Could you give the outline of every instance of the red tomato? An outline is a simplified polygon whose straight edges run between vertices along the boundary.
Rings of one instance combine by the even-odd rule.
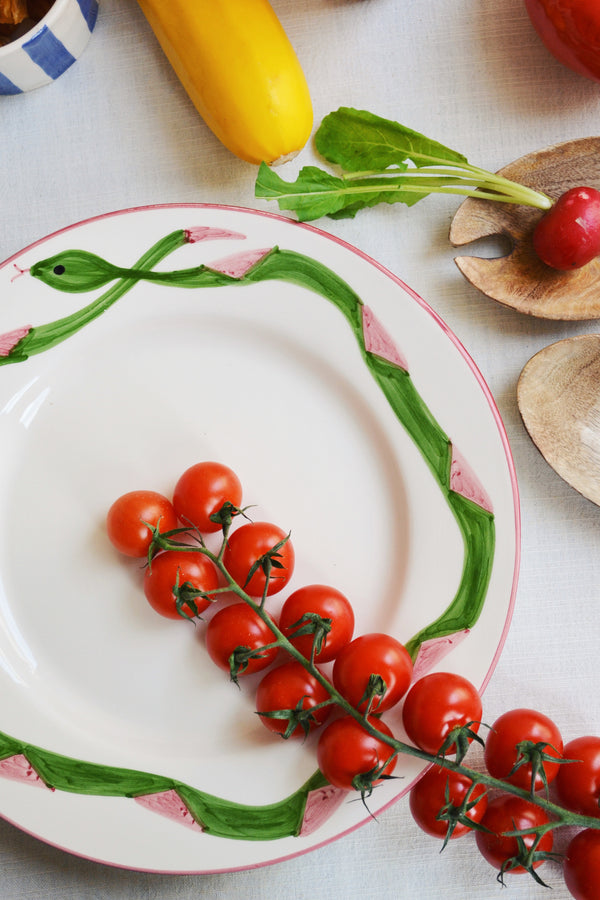
[[[126,493],[117,499],[110,508],[107,515],[106,524],[109,539],[118,551],[128,556],[139,558],[146,556],[152,539],[152,533],[144,521],[155,527],[158,523],[162,532],[173,530],[178,526],[176,513],[170,501],[162,494],[152,491],[139,490]]]
[[[569,891],[576,900],[600,900],[600,832],[594,829],[588,829],[578,832],[568,845],[563,866],[563,872],[565,883]]]
[[[446,839],[450,822],[438,819],[438,815],[443,808],[449,804],[459,808],[474,783],[466,776],[434,765],[427,770],[410,792],[409,803],[412,816],[419,827],[429,835]],[[487,808],[488,800],[484,785],[477,784],[469,795],[467,817],[475,823],[480,822]],[[467,825],[457,822],[451,831],[450,838],[454,839],[464,835],[471,830]]]
[[[154,558],[144,577],[144,592],[149,603],[156,612],[167,618],[193,617],[196,613],[194,603],[198,614],[210,605],[211,600],[200,597],[192,597],[181,605],[181,614],[178,610],[177,599],[174,590],[184,590],[180,600],[184,601],[186,590],[212,592],[219,586],[217,571],[212,562],[199,552],[191,551],[165,551]]]
[[[517,857],[520,848],[516,836],[506,836],[506,832],[542,826],[549,822],[549,818],[541,808],[519,797],[503,794],[490,800],[486,812],[481,821],[481,825],[489,831],[477,831],[476,836],[478,849],[486,860],[496,868],[502,867],[504,863]],[[544,834],[536,848],[540,852],[551,852],[553,844],[552,831]],[[533,833],[521,836],[526,848],[530,849],[537,838]],[[521,865],[516,864],[508,869],[511,873],[522,873],[527,870]],[[537,868],[544,860],[535,860],[532,867]]]
[[[562,63],[578,73],[596,80],[600,80],[600,6],[596,0],[525,0],[525,5],[532,23],[548,50]]]
[[[281,710],[292,710],[297,708],[309,710],[329,699],[329,692],[306,670],[302,664],[294,660],[283,664],[267,673],[262,679],[257,689],[256,698],[256,709],[259,714]],[[310,718],[305,719],[306,728],[310,731],[324,723],[331,711],[332,706],[325,706],[313,712]],[[261,720],[270,731],[284,735],[290,723],[287,718],[273,718],[260,715]],[[299,723],[288,736],[304,736],[305,731]]]
[[[371,787],[381,783],[383,775],[392,775],[397,760],[392,747],[382,740],[371,735],[352,716],[345,716],[330,723],[320,735],[317,750],[318,765],[322,773],[331,784],[345,790],[363,790],[368,794]],[[380,732],[391,738],[393,734],[387,725],[378,719],[371,716],[370,721]]]
[[[473,684],[462,676],[452,673],[432,673],[421,678],[413,685],[405,699],[403,710],[403,723],[409,739],[417,746],[431,754],[437,754],[448,737],[456,729],[467,726],[474,732],[478,731],[482,713],[482,707],[480,695]],[[450,746],[446,753],[453,753],[456,749]]]
[[[382,696],[375,696],[370,711],[379,713],[394,706],[405,694],[410,684],[413,667],[411,657],[403,645],[391,636],[383,633],[372,633],[360,636],[342,649],[335,660],[332,676],[335,688],[357,709],[365,710],[368,704],[363,700],[371,675],[379,675],[385,684],[385,691]]]
[[[210,620],[206,629],[206,644],[209,655],[215,664],[226,671],[231,671],[231,656],[237,648],[255,651],[275,641],[276,637],[269,627],[247,603],[242,602],[221,608]],[[277,655],[279,647],[275,647],[265,651],[261,655],[248,659],[245,666],[236,671],[236,675],[246,675],[262,670],[271,664]]]
[[[546,265],[558,270],[569,270],[582,267],[600,254],[600,192],[590,187],[576,187],[565,192],[539,221],[534,231],[533,242],[535,252]]]
[[[223,526],[210,520],[210,516],[218,512],[227,500],[235,507],[240,507],[242,498],[242,485],[237,475],[227,466],[217,462],[205,461],[196,464],[187,469],[178,480],[174,490],[173,505],[180,520],[185,524],[191,523],[197,527],[200,532],[211,533],[219,531]]]
[[[593,736],[582,736],[571,741],[564,746],[563,755],[566,760],[575,760],[575,762],[566,762],[560,765],[555,784],[555,789],[561,805],[574,812],[589,816],[600,817],[600,738]]]
[[[354,629],[354,614],[351,604],[345,596],[334,588],[318,584],[302,587],[290,595],[282,607],[279,624],[281,630],[291,642],[306,658],[310,659],[313,645],[314,634],[308,634],[292,637],[302,626],[302,617],[312,613],[330,621],[331,629],[326,635],[321,649],[314,657],[315,661],[326,662],[334,659],[340,649],[351,641]]]
[[[529,761],[520,766],[514,773],[510,774],[520,754],[519,744],[524,741],[548,745],[540,748],[543,753],[555,758],[561,758],[563,750],[563,742],[557,726],[545,715],[533,710],[520,708],[506,712],[497,719],[488,734],[485,746],[485,761],[488,771],[493,777],[503,779],[526,790],[531,789],[532,777],[532,766]],[[548,785],[557,775],[561,764],[543,760],[542,765]],[[545,786],[541,772],[537,772],[535,783],[535,790],[540,790]]]
[[[235,582],[253,597],[262,597],[267,580],[265,572],[259,567],[247,583],[249,573],[258,559],[264,556],[286,538],[286,533],[277,526],[266,522],[255,522],[246,524],[238,528],[229,536],[223,559],[225,567]],[[289,539],[282,545],[273,558],[273,567],[269,575],[267,594],[272,595],[283,589],[293,574],[295,558],[294,549]]]

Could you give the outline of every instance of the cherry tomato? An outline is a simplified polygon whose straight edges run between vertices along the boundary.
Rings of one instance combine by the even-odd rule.
[[[371,735],[352,716],[344,716],[327,725],[319,737],[317,752],[318,765],[322,773],[331,784],[345,790],[359,790],[356,779],[380,769],[379,776],[371,780],[368,776],[364,783],[364,789],[368,792],[370,787],[379,784],[383,780],[382,775],[391,775],[396,765],[397,760],[392,747],[382,740]],[[390,738],[394,736],[389,727],[381,720],[371,717],[370,722],[381,732]]]
[[[561,758],[563,750],[563,743],[559,730],[552,720],[543,714],[529,709],[520,708],[503,713],[493,725],[487,737],[485,747],[485,761],[488,771],[493,777],[500,778],[526,790],[531,788],[532,778],[532,764],[528,762],[520,766],[514,773],[510,774],[520,753],[518,746],[522,741],[530,741],[534,744],[540,743],[549,745],[541,748],[542,752],[554,758]],[[542,765],[548,785],[557,775],[561,764],[543,760]],[[537,772],[535,783],[535,790],[540,790],[545,786],[541,772]]]
[[[334,588],[318,584],[303,587],[291,594],[284,603],[280,614],[279,627],[292,643],[306,658],[310,659],[313,645],[314,634],[308,634],[292,637],[301,626],[300,620],[307,614],[313,613],[330,621],[331,629],[326,635],[321,649],[314,657],[315,661],[322,662],[331,661],[352,638],[354,627],[354,614],[351,604],[343,594]]]
[[[171,502],[163,495],[154,491],[136,490],[122,495],[112,504],[107,514],[106,526],[109,539],[118,551],[128,556],[139,558],[146,556],[152,539],[152,533],[144,521],[155,527],[158,523],[162,532],[169,531],[178,527],[177,517]]]
[[[269,627],[247,603],[242,602],[221,608],[210,620],[206,629],[206,645],[209,655],[215,664],[226,671],[231,671],[230,657],[238,647],[255,651],[275,641],[276,637]],[[279,647],[274,647],[255,657],[248,659],[247,664],[238,670],[236,675],[246,675],[262,670],[271,664],[277,655]]]
[[[596,0],[525,0],[525,5],[532,23],[548,50],[562,63],[578,73],[596,80],[600,80],[600,7]]]
[[[424,774],[410,792],[409,803],[412,816],[419,827],[429,835],[446,839],[450,822],[437,818],[440,811],[448,804],[459,808],[472,787],[468,802],[469,810],[465,813],[469,819],[476,823],[480,822],[487,808],[488,800],[484,785],[479,784],[472,788],[473,782],[467,776],[433,765]],[[463,836],[472,830],[465,824],[457,822],[451,832],[449,837],[453,839]]]
[[[565,883],[569,891],[576,900],[599,900],[600,896],[600,832],[595,829],[587,829],[577,833],[568,845],[563,866],[563,872]]]
[[[582,267],[600,254],[600,192],[590,187],[578,187],[567,190],[539,221],[534,231],[533,238],[534,249],[539,258],[547,265],[555,269],[564,271]]]
[[[394,706],[405,694],[410,684],[413,667],[411,658],[405,647],[393,637],[383,633],[371,633],[357,637],[340,651],[335,661],[332,674],[334,686],[354,708],[362,710],[367,709],[367,703],[364,699],[372,675],[380,676],[385,684],[385,691],[382,696],[375,696],[370,711],[379,713]]]
[[[181,551],[165,551],[154,558],[144,577],[144,592],[149,603],[155,611],[166,618],[177,619],[181,617],[177,604],[177,599],[174,591],[178,589],[185,592],[188,586],[194,591],[214,591],[219,585],[217,571],[212,562],[199,552]],[[199,614],[211,604],[210,600],[199,596],[190,598],[189,603],[183,603],[181,609],[184,617],[191,617],[195,616],[194,604]]]
[[[210,520],[210,516],[218,512],[226,501],[239,508],[242,500],[242,485],[237,475],[227,466],[217,462],[205,461],[193,465],[182,474],[176,484],[173,497],[173,505],[180,520],[185,524],[191,523],[197,527],[200,532],[211,533],[219,531],[223,526]]]
[[[555,782],[555,788],[561,805],[574,812],[589,816],[600,817],[600,738],[593,736],[584,736],[575,739],[566,744],[563,751],[563,755],[566,760],[576,760],[561,764]]]
[[[250,571],[258,559],[267,554],[286,538],[286,533],[278,526],[265,522],[255,522],[246,524],[238,528],[229,536],[223,559],[225,567],[235,582],[253,597],[262,597],[267,580],[265,572],[259,566],[246,585]],[[277,593],[285,587],[293,573],[295,558],[294,550],[289,538],[281,546],[273,558],[273,567],[269,575],[267,594],[271,595]]]
[[[519,797],[503,794],[489,800],[486,812],[481,821],[481,825],[489,831],[477,831],[476,838],[478,848],[484,858],[495,868],[500,868],[507,861],[516,857],[519,852],[519,845],[516,836],[506,836],[506,832],[542,826],[549,822],[549,818],[541,808]],[[540,852],[551,852],[553,844],[552,832],[548,831],[543,835],[536,848]],[[521,836],[526,848],[530,849],[537,838],[533,833]],[[522,873],[527,871],[521,864],[509,869],[511,873]],[[536,860],[532,867],[537,868],[544,860]]]
[[[403,714],[403,724],[409,738],[417,746],[432,754],[437,754],[452,731],[467,725],[474,734],[478,731],[482,713],[482,705],[479,693],[473,684],[459,674],[438,672],[423,676],[412,686],[404,701]],[[453,746],[447,749],[447,753],[456,752]]]
[[[265,675],[258,686],[256,696],[256,709],[259,714],[281,710],[290,710],[298,708],[311,710],[316,706],[328,700],[329,692],[297,661],[293,660],[274,668]],[[332,707],[328,705],[314,711],[309,718],[305,720],[306,727],[309,731],[323,724],[329,715]],[[261,715],[261,720],[270,731],[283,735],[288,728],[289,720],[285,719],[268,717]],[[288,736],[301,737],[306,733],[299,723]]]

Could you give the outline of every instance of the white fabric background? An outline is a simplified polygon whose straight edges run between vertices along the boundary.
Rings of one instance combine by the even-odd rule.
[[[600,733],[600,696],[597,687],[600,510],[563,483],[540,457],[523,429],[516,405],[515,384],[523,365],[537,350],[562,337],[597,330],[594,323],[555,323],[523,317],[482,297],[465,282],[455,266],[446,234],[459,198],[430,197],[411,210],[401,207],[380,207],[345,221],[321,220],[317,225],[359,247],[404,279],[432,305],[463,343],[485,376],[505,421],[515,460],[522,501],[522,567],[513,626],[483,703],[488,723],[509,707],[534,706],[553,716],[567,739],[583,733]],[[597,134],[600,109],[600,85],[576,75],[553,61],[534,33],[521,0],[272,0],[302,61],[312,91],[316,122],[341,104],[361,107],[398,120],[465,153],[472,162],[493,170],[526,153],[562,140]],[[170,202],[214,202],[276,210],[276,206],[253,200],[255,169],[231,156],[208,132],[176,80],[134,0],[102,0],[97,28],[81,60],[53,85],[27,95],[0,99],[0,259],[4,259],[40,237],[87,217],[127,207]],[[512,877],[504,892],[470,840],[455,842],[440,856],[438,843],[422,835],[411,822],[407,803],[402,801],[366,827],[310,855],[260,870],[217,876],[160,876],[116,870],[69,856],[26,835],[0,820],[0,897],[15,900],[117,900],[286,897],[301,900],[351,898],[531,898],[545,895],[527,876]],[[554,900],[568,898],[557,867],[544,867]],[[297,167],[317,159],[310,146],[282,173],[291,178]]]

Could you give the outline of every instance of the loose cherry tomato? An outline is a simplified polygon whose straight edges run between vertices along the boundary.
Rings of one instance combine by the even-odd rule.
[[[577,833],[570,842],[567,849],[563,867],[563,872],[565,883],[569,891],[576,900],[600,900],[600,832],[595,829],[587,829]]]
[[[315,654],[314,661],[323,662],[331,661],[352,638],[354,627],[354,613],[351,605],[347,598],[335,588],[319,584],[315,584],[300,588],[289,596],[282,607],[279,623],[280,630],[289,638],[291,642],[306,658],[310,659],[313,646],[314,634],[305,634],[296,637],[292,636],[303,626],[302,618],[313,613],[330,621],[331,630],[326,634],[320,651]]]
[[[464,775],[433,765],[424,774],[410,792],[409,803],[412,816],[419,827],[429,835],[445,839],[448,834],[449,821],[437,818],[440,811],[449,804],[455,807],[460,807],[471,788],[467,803],[469,808],[466,812],[468,819],[476,823],[480,822],[487,808],[488,800],[484,785],[479,784],[474,787],[471,779]],[[464,835],[472,830],[465,824],[457,822],[452,829],[449,836],[454,839]]]
[[[210,605],[211,600],[199,596],[193,597],[194,591],[211,592],[218,588],[219,584],[217,571],[212,562],[199,552],[181,551],[165,551],[154,558],[144,577],[144,592],[149,603],[156,612],[167,618],[193,617],[196,613],[200,613]],[[184,598],[190,589],[192,593],[187,602]],[[178,592],[181,592],[179,607],[182,612],[178,611]]]
[[[403,714],[403,723],[409,739],[420,748],[432,754],[437,754],[446,740],[454,730],[467,726],[476,734],[479,728],[482,712],[481,698],[475,686],[465,678],[457,674],[438,672],[423,676],[412,686],[404,701]],[[455,753],[455,747],[448,747],[446,753]]]
[[[231,672],[231,655],[239,648],[252,651],[257,651],[276,640],[274,633],[258,614],[245,601],[221,608],[210,620],[207,626],[205,636],[208,653],[215,664],[226,671]],[[236,675],[244,675],[263,670],[273,662],[278,653],[278,647],[273,647],[256,656],[249,658],[245,664],[236,671]]]
[[[318,765],[322,773],[331,784],[345,790],[364,790],[369,793],[371,787],[381,783],[383,775],[391,775],[396,765],[397,760],[392,747],[382,740],[371,735],[352,716],[344,716],[327,725],[319,737],[317,752]],[[381,720],[371,717],[370,722],[382,733],[391,738],[393,734],[389,727]]]
[[[237,475],[228,466],[212,461],[204,461],[191,466],[180,477],[174,489],[173,503],[176,513],[184,525],[191,523],[197,527],[200,532],[211,533],[219,531],[222,527],[220,523],[211,521],[210,516],[218,512],[226,501],[239,508],[242,500],[242,485]]]
[[[539,748],[542,753],[553,758],[560,758],[563,751],[563,741],[557,726],[545,715],[534,710],[520,708],[503,713],[493,725],[487,737],[485,747],[485,761],[488,771],[493,777],[500,778],[526,790],[531,788],[532,780],[532,762],[526,762],[510,774],[521,754],[521,742],[546,745]],[[542,759],[541,763],[548,785],[557,775],[561,764]],[[535,783],[535,790],[540,790],[545,786],[541,771],[536,774]]]
[[[315,709],[313,708],[329,699],[329,692],[298,662],[294,660],[274,668],[265,675],[258,686],[256,696],[256,708],[264,725],[271,731],[283,735],[288,731],[291,723],[289,719],[268,717],[260,714],[282,710],[292,710],[299,709],[310,710],[310,716],[304,718],[304,727],[299,723],[287,736],[299,737],[323,724],[332,710],[330,705]]]
[[[546,825],[550,821],[545,812],[538,806],[519,797],[503,794],[490,800],[485,814],[480,823],[488,831],[477,831],[476,838],[478,848],[484,858],[495,868],[500,868],[509,860],[516,860],[519,853],[519,844],[516,836],[506,836],[507,832]],[[553,842],[552,832],[548,831],[542,837],[536,847],[536,851],[547,854],[552,850]],[[536,839],[535,834],[527,834],[521,838],[528,850],[532,847]],[[515,862],[507,871],[521,873],[527,871],[523,866]],[[539,867],[543,861],[539,859],[533,862],[533,868]]]
[[[600,80],[600,7],[596,0],[525,0],[525,5],[533,25],[547,48],[559,61],[576,72],[592,79]]]
[[[590,187],[576,187],[565,192],[539,221],[534,230],[533,243],[535,252],[544,263],[552,268],[565,271],[582,267],[600,254],[600,192]]]
[[[144,490],[135,490],[127,493],[118,498],[111,506],[107,514],[106,525],[108,537],[117,550],[125,555],[137,558],[146,557],[152,538],[152,532],[144,522],[152,526],[158,525],[161,531],[170,531],[178,526],[176,513],[170,501],[160,493]]]
[[[600,817],[600,738],[593,736],[583,736],[566,743],[562,754],[566,760],[576,760],[561,764],[555,782],[555,788],[561,805],[574,812],[589,816]]]
[[[270,572],[267,590],[267,596],[277,593],[285,587],[292,575],[295,561],[294,549],[290,540],[285,540],[287,534],[278,526],[265,522],[252,522],[239,527],[229,536],[223,559],[225,567],[235,582],[253,597],[262,597],[268,579],[262,567],[257,568],[248,582],[249,573],[257,560],[270,553],[278,544],[282,544],[272,558],[273,567]]]
[[[364,710],[368,707],[364,698],[372,675],[379,676],[384,684],[384,693],[380,696],[375,696],[369,711],[380,713],[392,707],[404,696],[410,684],[413,667],[411,658],[407,650],[399,641],[384,633],[371,633],[357,637],[340,651],[335,661],[332,674],[334,685],[349,703],[357,709]]]

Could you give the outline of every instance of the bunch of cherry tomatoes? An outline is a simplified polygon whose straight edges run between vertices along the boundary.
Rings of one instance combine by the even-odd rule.
[[[324,584],[305,585],[287,596],[277,619],[260,615],[256,608],[288,585],[294,571],[295,555],[291,539],[279,526],[267,522],[247,520],[242,508],[242,484],[232,469],[218,462],[200,462],[186,470],[176,483],[172,500],[154,491],[132,491],[117,498],[107,514],[107,533],[116,549],[130,557],[149,558],[142,585],[150,607],[167,618],[195,618],[227,593],[217,566],[205,553],[193,552],[194,546],[166,549],[152,556],[153,529],[176,536],[181,529],[192,528],[204,536],[223,529],[219,511],[227,505],[235,513],[235,522],[246,519],[227,533],[222,560],[231,581],[256,602],[251,605],[245,600],[221,605],[207,623],[205,635],[207,651],[216,665],[230,673],[233,679],[266,670],[256,690],[256,708],[266,728],[284,737],[303,736],[326,722],[334,708],[328,681],[317,666],[332,662],[332,685],[354,708],[380,714],[400,701],[410,686],[413,664],[407,649],[391,636],[379,632],[353,638],[355,618],[351,603],[339,590]],[[372,770],[372,784],[378,783],[397,764],[393,749],[364,730],[350,715],[335,719],[323,732],[318,743],[318,761],[323,774],[333,785],[350,790],[354,778]],[[304,658],[312,662],[314,674],[297,658],[283,652],[274,626]],[[379,676],[369,696],[369,681],[373,672]],[[378,717],[377,729],[392,734]],[[285,659],[274,665],[280,653]]]
[[[295,555],[289,534],[270,522],[251,522],[242,506],[242,486],[235,472],[219,462],[200,462],[186,470],[177,481],[172,500],[154,491],[131,491],[117,499],[107,513],[107,535],[119,552],[148,562],[144,575],[144,593],[151,607],[163,617],[196,619],[213,603],[225,599],[206,625],[205,638],[209,657],[233,679],[265,670],[256,690],[256,710],[265,727],[284,738],[304,736],[321,726],[316,750],[320,770],[332,785],[369,796],[374,786],[392,775],[402,749],[380,715],[403,700],[402,722],[410,742],[435,762],[411,790],[410,807],[414,820],[427,833],[448,841],[475,829],[477,845],[484,858],[501,873],[529,871],[538,880],[535,870],[553,855],[553,813],[560,808],[547,800],[551,783],[566,824],[570,813],[600,819],[600,737],[581,737],[564,746],[558,727],[544,714],[524,708],[507,712],[493,724],[484,743],[480,736],[482,706],[479,692],[468,680],[455,673],[429,673],[412,684],[413,663],[402,643],[382,632],[354,636],[355,617],[350,601],[335,588],[320,584],[305,585],[288,595],[276,620],[266,609],[269,597],[287,586],[294,571]],[[576,900],[600,900],[600,829],[581,828],[570,843],[564,862],[564,880]],[[473,739],[484,745],[486,771],[482,776],[462,766],[462,758]],[[207,551],[203,536],[222,531],[224,538],[218,555]],[[520,787],[521,793],[488,791],[499,785]],[[436,765],[455,753],[459,766]],[[200,536],[200,544],[185,539],[191,533]],[[330,677],[320,667],[331,662]]]

